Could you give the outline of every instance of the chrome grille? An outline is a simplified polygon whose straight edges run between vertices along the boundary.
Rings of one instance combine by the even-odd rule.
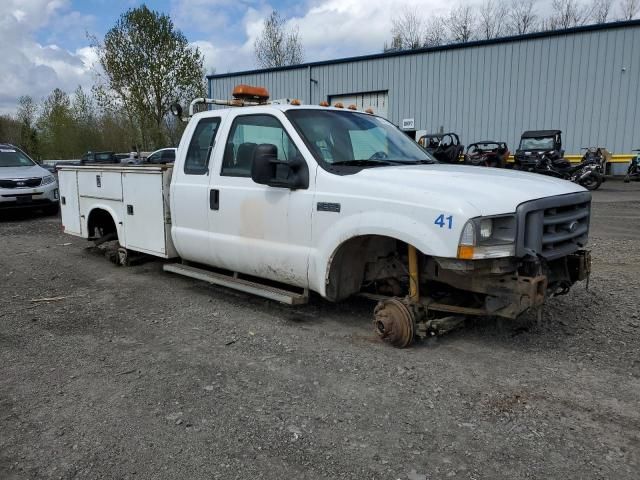
[[[518,217],[518,231],[517,254],[521,256],[528,255],[541,256],[549,260],[568,255],[586,246],[589,229],[591,196],[589,192],[578,192],[580,193],[545,198],[521,204],[517,209]]]
[[[0,179],[0,188],[12,189],[15,188],[31,188],[39,186],[41,184],[42,178],[36,177],[35,178],[13,179]]]

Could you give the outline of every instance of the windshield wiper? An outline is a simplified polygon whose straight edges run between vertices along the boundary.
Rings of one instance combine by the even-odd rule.
[[[433,164],[440,163],[434,160],[414,160],[416,161],[404,162],[406,164],[414,164],[412,165],[419,164]]]

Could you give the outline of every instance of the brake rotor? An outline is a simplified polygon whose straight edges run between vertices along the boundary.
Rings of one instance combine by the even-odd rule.
[[[412,311],[402,302],[396,298],[391,298],[380,301],[377,305],[374,311],[374,328],[379,337],[384,341],[398,348],[404,348],[410,345],[413,341],[415,333],[415,319]]]

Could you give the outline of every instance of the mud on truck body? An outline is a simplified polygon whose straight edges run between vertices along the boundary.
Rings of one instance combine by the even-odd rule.
[[[407,347],[414,339],[448,331],[469,316],[498,316],[512,319],[543,304],[548,297],[567,292],[574,283],[589,277],[590,261],[587,245],[591,196],[583,188],[567,181],[522,172],[441,164],[387,120],[370,113],[335,107],[269,104],[265,90],[242,87],[230,101],[199,99],[192,102],[244,107],[211,110],[191,115],[172,166],[70,166],[61,168],[62,218],[66,232],[99,242],[117,241],[119,263],[125,263],[130,252],[142,252],[170,260],[163,269],[292,304],[306,302],[310,290],[331,301],[341,301],[358,293],[379,301],[374,311],[374,329],[381,339],[397,347]]]

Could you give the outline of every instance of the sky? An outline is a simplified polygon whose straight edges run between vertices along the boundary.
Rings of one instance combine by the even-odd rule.
[[[252,46],[262,27],[264,18],[275,8],[287,19],[288,26],[298,26],[306,61],[314,61],[380,52],[385,42],[390,40],[391,19],[405,8],[414,9],[427,15],[445,13],[455,1],[449,0],[173,0],[149,0],[145,2],[149,8],[171,15],[176,27],[184,33],[190,43],[197,46],[204,55],[206,73],[225,73],[256,68]],[[101,38],[112,27],[123,12],[142,3],[134,0],[0,0],[0,59],[3,64],[0,70],[0,113],[14,112],[19,95],[30,95],[39,102],[57,87],[71,93],[79,85],[90,89],[96,77],[96,55],[90,46],[89,35]],[[481,0],[467,0],[477,4]]]

